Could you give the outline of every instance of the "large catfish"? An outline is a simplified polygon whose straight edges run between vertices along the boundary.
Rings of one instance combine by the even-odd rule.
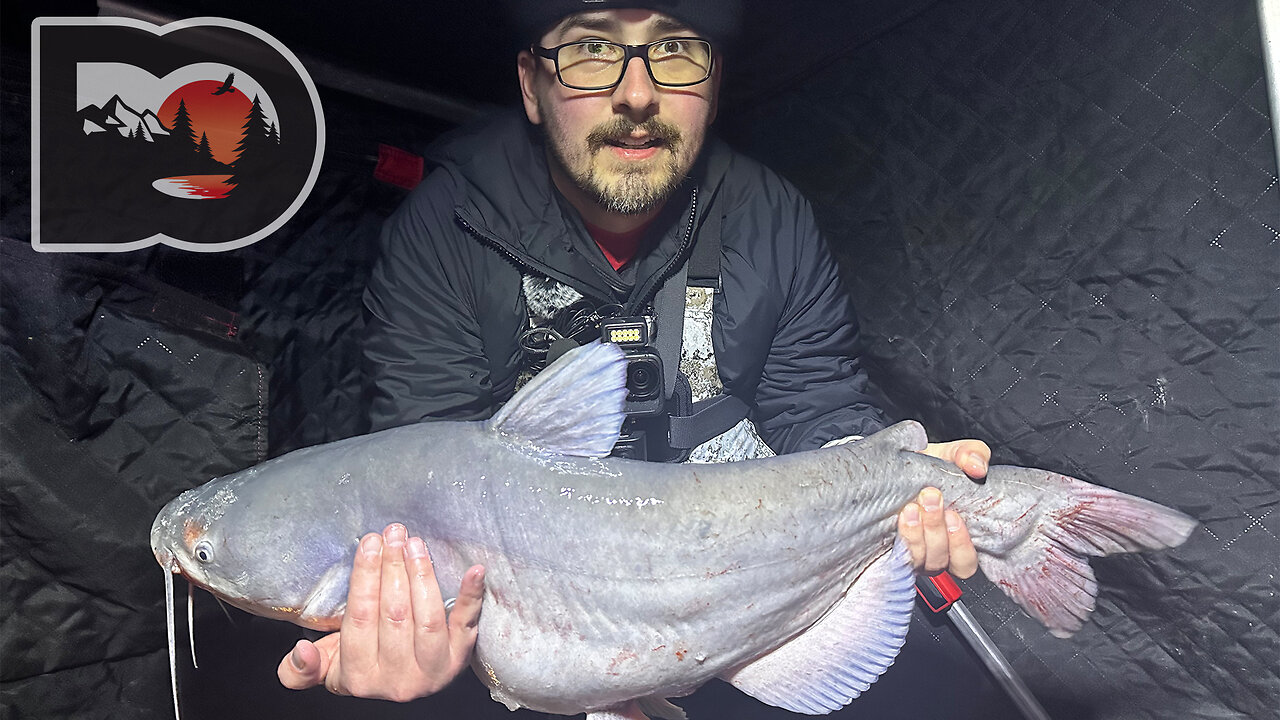
[[[1092,608],[1097,587],[1086,556],[1177,546],[1193,532],[1194,520],[1160,505],[1050,472],[1016,467],[992,467],[984,484],[971,481],[951,465],[922,454],[926,432],[915,422],[900,423],[859,442],[773,458],[716,465],[647,463],[607,457],[623,420],[626,361],[616,346],[595,344],[575,350],[534,379],[488,422],[427,422],[304,449],[192,489],[166,505],[151,528],[152,548],[161,566],[249,612],[323,630],[339,628],[353,555],[361,535],[399,521],[427,542],[444,597],[455,595],[463,572],[474,563],[486,566],[485,595],[472,668],[506,706],[599,719],[642,710],[664,718],[684,715],[665,699],[686,695],[716,676],[769,704],[808,714],[830,713],[857,697],[888,668],[905,640],[915,591],[909,554],[896,536],[896,514],[926,486],[937,486],[968,525],[985,575],[1058,636],[1077,631]]]

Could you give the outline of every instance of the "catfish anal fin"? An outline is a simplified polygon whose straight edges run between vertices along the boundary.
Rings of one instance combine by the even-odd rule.
[[[906,544],[899,537],[891,550],[876,560],[865,570],[845,596],[828,614],[807,630],[772,652],[721,676],[740,690],[768,704],[803,714],[825,714],[843,707],[871,686],[893,662],[905,641],[914,603],[914,574]]]

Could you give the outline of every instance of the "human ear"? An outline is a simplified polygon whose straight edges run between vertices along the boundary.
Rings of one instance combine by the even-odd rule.
[[[518,75],[521,88],[522,101],[527,116],[530,122],[537,125],[542,122],[538,97],[536,91],[536,85],[538,73],[538,58],[534,57],[529,51],[525,50],[519,53],[517,60]]]

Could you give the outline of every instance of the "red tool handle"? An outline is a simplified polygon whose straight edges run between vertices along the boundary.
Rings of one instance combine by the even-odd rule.
[[[936,575],[929,577],[918,577],[916,581],[917,592],[931,610],[936,613],[944,612],[962,596],[963,592],[948,572],[944,571]]]

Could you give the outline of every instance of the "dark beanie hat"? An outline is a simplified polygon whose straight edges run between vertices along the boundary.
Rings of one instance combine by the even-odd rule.
[[[516,27],[526,40],[536,39],[562,19],[575,13],[624,8],[641,8],[654,10],[678,19],[712,39],[731,44],[740,30],[741,16],[741,0],[507,0],[506,4]]]

